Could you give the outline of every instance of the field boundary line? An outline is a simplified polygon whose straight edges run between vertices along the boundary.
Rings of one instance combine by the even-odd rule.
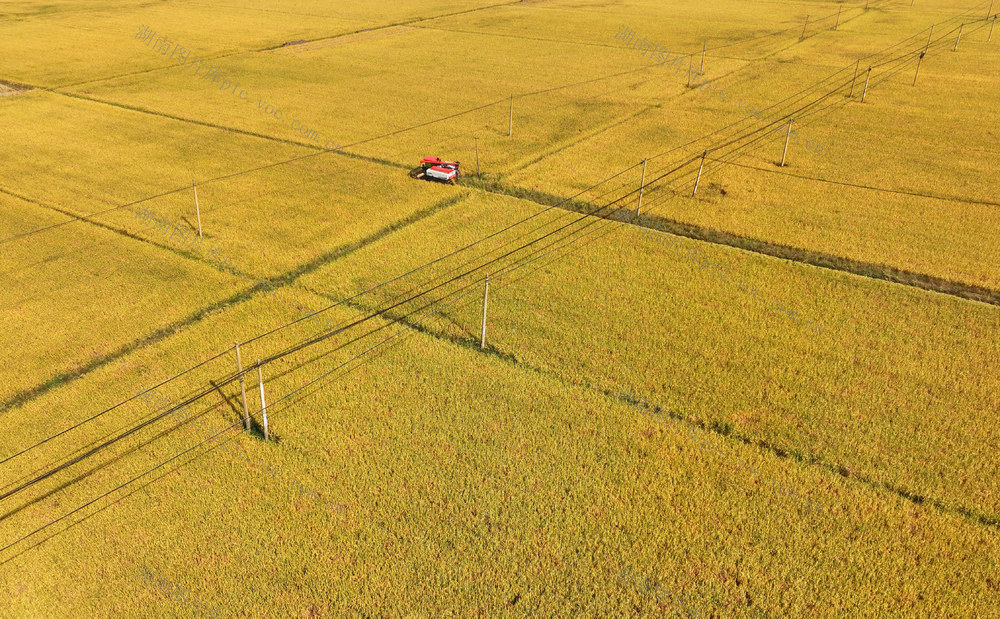
[[[252,288],[198,309],[182,318],[122,345],[115,350],[98,358],[94,358],[81,364],[79,369],[61,372],[41,383],[18,392],[0,403],[0,415],[8,412],[40,397],[51,390],[74,381],[102,367],[150,344],[156,343],[182,330],[216,311],[232,306],[249,298],[254,293]]]
[[[830,270],[906,286],[917,289],[945,294],[967,300],[981,302],[1000,307],[1000,291],[980,286],[953,281],[941,277],[836,255],[759,239],[705,226],[679,221],[659,215],[643,215],[643,219],[652,220],[659,225],[643,225],[630,222],[624,223],[718,245],[722,245],[771,257]]]
[[[87,374],[151,344],[157,343],[220,310],[224,310],[250,300],[262,292],[267,294],[274,290],[294,285],[299,278],[362,249],[367,246],[458,203],[462,197],[450,196],[425,209],[419,210],[399,220],[390,223],[364,238],[341,245],[282,274],[267,279],[268,284],[275,284],[273,289],[258,283],[243,291],[196,310],[186,317],[158,329],[147,335],[134,339],[108,354],[86,362],[77,370],[60,372],[46,381],[17,392],[0,403],[0,415],[35,400],[51,390],[81,378]],[[192,258],[184,252],[166,246],[167,249],[183,257],[210,264],[207,260]],[[298,288],[316,294],[303,285]],[[145,240],[157,247],[164,246]]]
[[[594,214],[600,218],[719,245],[726,246],[763,255],[867,278],[884,281],[917,289],[945,294],[968,300],[1000,306],[1000,290],[949,280],[941,277],[817,251],[754,238],[718,229],[677,220],[654,214],[643,214],[642,219],[652,225],[645,225],[631,221],[624,221],[613,214]],[[478,190],[535,202],[544,206],[554,206],[572,212],[581,212],[582,205],[564,201],[556,196],[544,192],[505,185],[498,180],[494,182],[474,185]]]
[[[780,447],[762,439],[754,439],[731,430],[727,423],[722,419],[695,420],[674,410],[657,406],[663,413],[680,422],[716,435],[730,444],[740,444],[770,453],[782,461],[799,463],[805,466],[815,466],[829,473],[855,481],[878,493],[885,491],[918,505],[928,503],[944,514],[960,516],[979,525],[1000,529],[1000,517],[991,517],[960,505],[950,506],[939,499],[922,495],[886,481],[879,482],[866,475],[853,472],[843,465],[825,462],[814,456],[806,456],[793,449]],[[515,370],[531,372],[562,385],[579,388],[634,407],[650,409],[648,403],[622,397],[612,392],[593,385],[589,380],[578,381],[547,368],[537,366],[519,359],[516,355],[491,347],[483,353],[510,364]],[[435,331],[431,326],[417,323],[406,316],[394,320],[404,327],[446,343],[480,352],[476,333],[471,333],[468,341]],[[311,292],[321,297],[332,298],[324,293],[306,288]],[[350,303],[357,309],[367,309],[364,304]]]
[[[814,456],[806,456],[799,452],[776,446],[763,439],[756,439],[734,432],[725,420],[711,420],[711,422],[690,419],[673,408],[669,409],[632,397],[628,394],[617,395],[595,388],[587,386],[587,388],[601,393],[610,398],[622,401],[632,407],[642,408],[651,412],[660,411],[671,418],[695,427],[724,439],[768,452],[784,461],[794,461],[807,467],[814,466],[846,479],[852,479],[877,492],[883,490],[918,505],[928,503],[944,514],[960,516],[976,524],[1000,530],[1000,517],[991,517],[960,505],[950,506],[939,499],[922,495],[886,481],[877,481],[867,475],[851,471],[843,465],[825,462]]]
[[[335,153],[341,152],[333,149],[326,149],[320,146],[232,127],[211,123],[201,120],[187,118],[128,104],[111,101],[83,94],[71,92],[60,92],[53,89],[43,88],[43,90],[53,94],[82,100],[100,105],[105,105],[143,114],[147,114],[181,122],[194,124],[227,132],[249,136],[294,146],[309,148],[313,150]]]
[[[243,134],[305,147],[316,151],[311,153],[229,174],[209,179],[202,184],[210,183],[288,163],[323,154],[332,150],[318,147],[311,144],[305,144],[281,139],[195,120],[186,119],[125,104],[111,102],[77,93],[61,92],[55,87],[37,87],[44,91],[120,108],[176,120]],[[507,97],[457,113],[370,138],[363,139],[340,147],[334,152],[346,154],[342,149],[367,143],[459,116],[477,111],[505,101]],[[559,86],[519,94],[518,97],[528,97],[599,81],[643,71],[660,66],[654,63],[627,70]],[[155,197],[160,197],[188,189],[187,185],[156,195],[93,213],[87,216],[91,217],[149,200]],[[59,224],[0,239],[0,244],[55,227],[63,224]],[[740,71],[747,66],[735,68],[726,75]],[[780,31],[772,34],[780,34],[786,31]],[[506,6],[506,4],[499,4],[494,6]],[[684,55],[693,57],[694,53]],[[682,92],[677,97],[686,93]]]

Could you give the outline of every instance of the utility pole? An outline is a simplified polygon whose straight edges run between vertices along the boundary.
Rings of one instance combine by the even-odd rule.
[[[925,48],[924,53],[926,54],[929,48],[929,45],[931,41],[933,34],[935,26],[935,25],[932,24],[929,35],[927,43],[925,44]]]
[[[960,26],[957,37],[953,52],[957,51],[958,46],[961,38],[962,30],[964,26],[964,24],[960,24]]]
[[[510,97],[510,103],[509,122],[509,126],[508,137],[512,137],[512,125],[513,103],[513,93]]]
[[[194,198],[196,206],[196,214],[198,226],[198,234],[199,238],[202,238],[202,228],[200,216],[200,209],[197,194],[197,190],[196,185],[194,179],[192,183],[194,194]]]
[[[707,156],[707,151],[705,151],[701,159],[701,163],[693,190],[692,197],[695,197],[697,192],[704,166],[705,160]]]
[[[704,42],[703,43],[703,51],[701,61],[700,73],[704,73],[705,55],[706,55],[707,47],[707,41],[706,41]]]
[[[869,67],[867,71],[866,80],[862,98],[860,103],[865,103],[866,95],[872,70],[872,67]]]
[[[805,21],[802,33],[800,37],[800,40],[805,38],[805,34],[809,19],[809,17],[807,14]]]
[[[918,74],[919,76],[919,71],[922,60],[925,55],[926,54],[922,52],[918,58],[918,62],[916,68],[916,70],[912,86],[916,85]]]
[[[483,300],[483,305],[481,327],[481,349],[485,349],[486,343],[486,331],[487,309],[489,285],[489,276],[487,273],[485,280],[485,284]]]
[[[853,98],[853,92],[854,92],[857,79],[858,71],[859,73],[860,60],[858,60],[856,64],[856,68],[849,97],[849,98]]]
[[[842,4],[838,4],[838,11],[837,18],[834,30],[837,31],[839,27],[839,23],[841,18],[842,6]]]
[[[786,133],[786,139],[782,156],[781,161],[778,167],[784,167],[785,165],[786,158],[792,126],[792,119],[790,116],[789,120]]]
[[[644,189],[644,183],[645,175],[646,171],[647,159],[643,159],[643,164],[641,180],[639,195],[638,200],[638,205],[636,211],[636,216],[638,217],[640,213],[642,204],[642,200]]]

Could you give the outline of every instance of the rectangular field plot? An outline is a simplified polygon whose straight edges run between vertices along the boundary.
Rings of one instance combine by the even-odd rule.
[[[672,153],[670,148],[649,149],[650,140],[682,145],[717,128],[738,123],[732,132],[762,130],[776,116],[764,114],[758,121],[739,111],[740,103],[762,109],[775,100],[773,92],[789,92],[791,83],[809,82],[808,66],[773,64],[773,71],[754,66],[720,78],[716,93],[700,91],[671,100],[671,116],[649,113],[556,150],[504,179],[506,185],[563,196],[602,177],[584,175],[585,166],[619,143],[637,146],[613,148],[619,164],[605,174],[650,157],[643,211],[702,229],[814,252],[829,262],[858,261],[875,273],[898,269],[928,275],[962,285],[984,287],[995,291],[1000,285],[995,254],[1000,198],[989,172],[999,165],[992,131],[976,119],[989,117],[990,95],[1000,84],[993,76],[957,81],[942,76],[943,83],[916,91],[894,81],[879,86],[877,104],[842,104],[804,120],[790,144],[787,167],[779,168],[787,121],[765,141],[748,148],[725,149],[709,154],[697,199],[691,199],[700,146],[710,142],[698,142]],[[952,67],[955,74],[975,75],[977,50],[967,50],[964,62]],[[639,166],[621,177],[622,188],[611,199],[639,187]],[[945,91],[970,102],[957,111],[938,110]],[[903,125],[890,142],[881,138],[882,127],[897,120]],[[658,180],[686,160],[680,171]],[[624,204],[634,209],[635,196]]]
[[[997,314],[991,306],[666,235],[650,238],[623,224],[593,219],[592,233],[564,247],[565,258],[548,265],[551,253],[504,275],[502,260],[491,267],[489,342],[498,353],[547,369],[567,380],[594,385],[609,391],[629,387],[648,399],[708,425],[717,424],[738,435],[852,475],[996,520],[996,466],[987,447],[999,438],[985,414],[1000,404],[991,379],[981,371],[999,351],[993,334],[1000,326]],[[345,279],[355,278],[357,288],[407,272],[429,256],[442,256],[538,210],[508,200],[509,207],[495,200],[441,213],[352,255],[331,268],[303,278],[304,286],[346,296]],[[442,312],[441,334],[456,341],[478,345],[481,285]],[[480,265],[511,248],[526,224],[420,274],[421,281],[441,282],[467,258]],[[531,240],[579,215],[552,211],[530,223],[554,222],[523,241]],[[402,255],[404,246],[408,261],[392,261],[381,257]],[[440,245],[443,229],[452,231],[447,246]],[[385,303],[403,289],[386,289]],[[698,264],[719,265],[707,271]]]
[[[513,601],[535,615],[601,614],[689,609],[702,614],[765,616],[837,612],[855,614],[876,606],[902,615],[930,606],[942,614],[988,614],[992,561],[998,551],[996,537],[982,527],[843,477],[636,407],[515,362],[457,347],[423,334],[413,334],[366,363],[330,389],[313,394],[272,418],[284,448],[237,436],[237,447],[209,450],[150,485],[31,551],[34,579],[15,569],[2,576],[15,592],[9,607],[25,614],[45,607],[80,613],[110,608],[127,615],[139,604],[166,614],[174,604],[135,576],[146,564],[225,614],[295,613],[297,609],[419,612],[430,616],[458,610],[504,613]],[[244,586],[262,571],[296,579],[297,588],[258,587],[258,595],[246,596]],[[95,583],[83,568],[96,543],[114,560],[105,578]],[[267,552],[274,539],[290,539],[281,553]],[[190,570],[192,551],[212,557]],[[317,489],[319,503],[301,489]],[[199,526],[177,526],[194,516]]]

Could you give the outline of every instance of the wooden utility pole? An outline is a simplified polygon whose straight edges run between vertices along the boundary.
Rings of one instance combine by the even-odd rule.
[[[842,4],[838,4],[838,11],[837,18],[834,30],[837,31],[839,27],[839,23],[841,18],[842,6]]]
[[[512,136],[512,126],[513,104],[513,93],[510,98],[509,124],[508,138]]]
[[[687,79],[687,87],[690,88],[691,86],[691,79],[693,67],[693,54],[689,58],[689,67]]]
[[[238,371],[241,390],[241,396],[244,415],[244,424],[246,432],[250,430],[250,422],[249,411],[247,403],[245,385],[244,375],[242,367],[239,343],[235,341],[234,345],[236,353],[238,367]]]
[[[194,192],[194,198],[196,206],[196,212],[198,227],[198,232],[199,238],[202,238],[202,228],[200,216],[200,209],[197,194],[197,190],[195,181],[193,179],[192,184]]]
[[[988,10],[986,15],[985,20],[989,20],[990,16],[992,15],[994,0],[991,0],[990,6]]]
[[[918,74],[919,76],[919,71],[922,60],[925,55],[926,54],[922,52],[918,58],[918,62],[916,68],[916,70],[912,86],[916,85]]]
[[[703,50],[702,54],[700,72],[704,74],[705,54],[706,56],[707,46],[707,41],[703,42]]]
[[[856,64],[856,68],[849,97],[849,98],[853,98],[853,93],[855,89],[857,77],[859,71],[860,61],[859,59]]]
[[[268,441],[269,437],[268,423],[266,413],[266,405],[264,387],[262,376],[261,362],[258,357],[257,366],[259,382],[262,418],[264,439]]]
[[[489,276],[487,273],[485,280],[481,327],[481,349],[485,349],[486,343],[486,331],[487,309],[488,302],[489,280]]]
[[[993,21],[991,25],[987,42],[990,42],[992,37],[993,30],[995,26],[996,22],[997,16],[994,16]]]
[[[872,71],[872,67],[869,67],[867,71],[866,80],[864,89],[861,101],[861,103],[865,103],[866,95],[870,79],[870,76]]]
[[[935,25],[932,24],[929,35],[927,43],[925,44],[925,48],[924,53],[927,53],[933,34],[935,26]]]
[[[786,139],[782,156],[781,161],[778,167],[784,167],[789,143],[792,126],[792,119],[790,116],[786,133]]]
[[[479,158],[478,141],[478,137],[474,137],[475,142],[476,160],[477,169],[476,175],[478,176],[480,175]]]
[[[807,14],[805,21],[802,33],[799,40],[804,39],[804,38],[809,19],[809,17]]]
[[[953,49],[953,52],[957,51],[961,36],[963,27],[964,27],[964,24],[960,24],[960,26],[957,37],[955,45]]]
[[[644,183],[645,175],[646,171],[647,159],[643,159],[643,164],[641,180],[640,189],[638,199],[638,205],[636,211],[636,216],[638,217],[640,213],[642,204],[642,200],[644,189]]]
[[[707,151],[705,151],[701,159],[701,163],[693,190],[692,197],[696,197],[697,190],[700,182],[700,178],[702,174],[706,157],[707,157]]]

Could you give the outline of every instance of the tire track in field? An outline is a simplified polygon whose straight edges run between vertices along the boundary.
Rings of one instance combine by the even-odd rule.
[[[54,89],[42,87],[38,89],[57,95],[78,99],[92,103],[114,107],[134,112],[197,125],[236,134],[258,138],[289,145],[309,148],[318,151],[325,151],[335,154],[342,154],[342,151],[327,149],[316,145],[278,137],[238,128],[175,115],[149,109],[134,105],[107,100],[83,94],[67,92],[60,92]]]
[[[487,31],[464,30],[448,28],[424,26],[414,26],[414,28],[422,30],[497,37],[504,38],[510,38],[520,40],[561,44],[577,46],[606,48],[612,50],[630,50],[620,44],[608,43],[599,43],[591,41],[552,39],[548,38]],[[705,57],[710,58],[734,60],[750,62],[754,59],[713,54]],[[663,50],[672,53],[681,53],[668,50]],[[693,55],[695,53],[688,53],[683,56]],[[650,66],[660,66],[655,64]]]
[[[624,120],[630,120],[638,118],[643,115],[661,109],[664,104],[690,95],[706,88],[708,84],[720,81],[734,76],[744,81],[734,81],[735,85],[745,84],[754,77],[742,78],[740,74],[752,66],[761,59],[746,60],[744,65],[734,68],[719,75],[712,79],[707,79],[696,86],[682,85],[683,90],[667,97],[654,104],[649,104],[643,109]],[[546,156],[550,156],[593,139],[619,126],[622,122],[614,121],[602,127],[598,127],[582,136],[574,136],[551,149],[544,155],[527,159],[526,163],[512,167],[508,173],[525,172],[531,166],[542,162]],[[638,83],[647,84],[660,76],[649,76]],[[652,68],[658,66],[654,64],[644,68]],[[590,98],[593,99],[603,95],[603,93]]]
[[[158,343],[215,313],[250,300],[262,292],[269,294],[284,287],[293,285],[300,278],[422,220],[461,201],[466,196],[461,194],[442,199],[428,207],[417,211],[399,220],[392,222],[361,239],[343,244],[284,273],[259,282],[248,289],[196,310],[189,315],[124,344],[112,352],[90,360],[77,369],[62,372],[39,384],[20,391],[0,403],[0,414],[22,406],[52,390],[81,378],[94,371],[145,347]],[[193,253],[153,242],[124,231],[101,225],[117,233],[167,250],[186,259],[192,259],[215,266],[211,262]]]
[[[612,43],[599,43],[592,41],[567,40],[484,30],[463,30],[455,28],[448,28],[425,26],[414,26],[419,29],[440,31],[483,36],[491,36],[541,42],[598,47],[621,50],[632,48]],[[807,40],[828,32],[834,32],[834,28],[830,27],[809,32],[792,42],[775,50],[768,52],[761,50],[762,55],[750,58],[736,57],[714,54],[705,56],[709,58],[739,60],[751,64],[757,61],[766,59],[793,47]],[[738,40],[720,47],[710,48],[706,51],[711,51],[745,43],[750,43],[759,39],[776,34],[770,33],[744,40]],[[867,10],[853,17],[845,17],[838,22],[841,26],[867,15]],[[797,23],[784,30],[777,31],[777,35],[798,28]],[[833,17],[832,13],[816,21],[824,21]],[[697,54],[696,50],[683,56],[693,56]],[[676,54],[681,53],[668,50],[664,50]],[[870,8],[877,9],[877,5]],[[449,14],[441,17],[450,17]]]
[[[648,105],[643,108],[635,112],[628,116],[611,121],[603,126],[593,128],[585,134],[565,141],[561,144],[548,149],[544,152],[533,156],[527,159],[523,164],[518,163],[513,166],[511,171],[523,171],[535,164],[542,163],[545,159],[579,144],[622,125],[658,108],[658,105]]]

